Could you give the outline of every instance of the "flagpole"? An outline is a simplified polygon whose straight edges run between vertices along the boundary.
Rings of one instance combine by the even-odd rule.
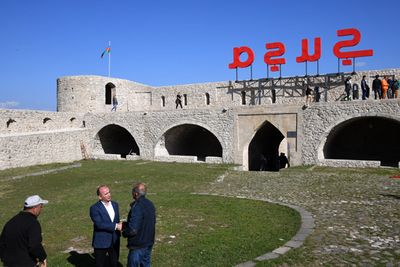
[[[111,50],[110,50],[108,54],[108,75],[110,78],[111,70]],[[111,41],[110,40],[108,45],[109,49],[111,49]]]

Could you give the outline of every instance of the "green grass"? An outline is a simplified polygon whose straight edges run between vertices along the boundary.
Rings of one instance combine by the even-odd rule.
[[[209,196],[192,194],[213,186],[212,183],[231,166],[223,165],[163,163],[139,161],[84,161],[81,168],[75,168],[56,173],[28,177],[9,181],[8,177],[64,166],[60,164],[0,171],[0,188],[3,203],[0,207],[0,225],[2,225],[22,208],[23,201],[28,195],[37,194],[50,201],[39,218],[42,226],[44,244],[49,256],[49,266],[93,266],[93,258],[91,252],[92,223],[89,217],[89,206],[98,200],[95,191],[99,184],[109,184],[113,200],[119,202],[121,217],[126,218],[131,200],[131,188],[133,183],[140,181],[147,183],[149,192],[148,198],[153,201],[157,209],[156,242],[153,252],[152,262],[153,266],[231,266],[254,258],[278,247],[288,241],[298,230],[300,223],[300,217],[298,213],[288,208],[259,201],[215,196]],[[127,257],[126,241],[122,239],[120,262],[125,266]],[[73,250],[70,254],[65,250]]]

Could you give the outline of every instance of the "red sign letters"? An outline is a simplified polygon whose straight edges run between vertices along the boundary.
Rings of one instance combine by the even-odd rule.
[[[341,49],[347,47],[354,47],[361,41],[361,33],[356,28],[350,28],[348,29],[342,29],[337,31],[337,36],[352,36],[354,37],[350,40],[339,41],[334,45],[333,52],[335,56],[342,60],[342,65],[352,65],[352,61],[351,58],[365,57],[373,55],[373,49],[342,52]],[[281,42],[275,42],[271,43],[266,43],[265,47],[267,51],[264,56],[264,62],[269,66],[271,71],[279,71],[279,65],[286,64],[286,60],[283,56],[285,52],[285,45]],[[255,55],[252,49],[246,46],[242,46],[233,48],[233,62],[229,64],[229,69],[242,68],[246,68],[253,64]],[[301,44],[302,48],[301,56],[296,57],[296,61],[297,63],[318,61],[321,57],[322,52],[321,51],[322,42],[320,37],[314,38],[314,49],[313,54],[310,54],[308,43],[308,39],[303,39]],[[243,61],[240,57],[243,53],[247,54],[247,59]]]

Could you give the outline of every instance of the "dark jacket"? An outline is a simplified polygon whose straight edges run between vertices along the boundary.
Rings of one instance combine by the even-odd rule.
[[[367,90],[367,86],[368,86],[366,81],[367,80],[363,79],[361,81],[361,89],[364,90],[362,91]]]
[[[42,245],[42,238],[41,227],[36,216],[29,212],[20,212],[5,224],[0,237],[0,256],[5,266],[16,266],[21,267],[28,266],[32,267],[37,263],[36,259],[42,261],[46,259],[47,255]]]
[[[126,226],[123,231],[123,236],[128,238],[128,242],[127,247],[130,249],[141,248],[149,246],[154,244],[155,236],[155,229],[156,217],[155,208],[152,202],[143,196],[134,202],[128,215],[128,221]]]
[[[375,78],[377,79],[374,79],[372,85],[372,89],[375,91],[380,91],[382,87],[382,83],[380,79],[379,78]]]
[[[119,214],[119,208],[117,202],[111,201],[115,214],[114,220],[112,222],[106,209],[101,201],[99,201],[90,207],[90,216],[93,222],[93,235],[92,244],[93,248],[109,248],[118,242],[119,243],[120,236],[119,232],[115,230],[116,224],[120,221]]]

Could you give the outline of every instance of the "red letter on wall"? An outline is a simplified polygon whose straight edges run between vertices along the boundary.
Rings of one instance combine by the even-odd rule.
[[[266,43],[266,48],[267,50],[271,49],[275,49],[275,50],[265,53],[264,58],[264,62],[269,65],[274,65],[270,67],[271,72],[272,71],[279,71],[279,67],[275,65],[285,64],[286,63],[285,58],[278,58],[272,59],[272,57],[277,57],[282,56],[285,52],[285,47],[283,43],[279,42],[274,42],[276,43]]]
[[[314,54],[312,55],[309,54],[308,41],[308,39],[303,39],[302,42],[302,55],[298,57],[296,57],[296,62],[300,63],[303,62],[309,61],[311,62],[319,60],[321,56],[321,38],[318,37],[314,39]]]
[[[243,46],[241,47],[235,47],[233,51],[233,63],[230,63],[229,66],[230,69],[241,68],[245,68],[251,65],[254,61],[254,53],[249,47]],[[243,62],[244,61],[241,61],[240,57],[242,53],[247,53],[247,60]]]
[[[344,41],[340,41],[336,43],[333,49],[333,51],[336,57],[340,58],[344,58],[347,60],[343,60],[342,64],[345,65],[351,65],[352,61],[348,58],[364,57],[373,55],[373,51],[372,49],[366,50],[361,50],[345,52],[341,52],[340,49],[344,47],[351,47],[356,45],[360,42],[361,38],[361,34],[360,33],[357,29],[353,28],[348,28],[350,29],[346,29],[338,30],[337,33],[338,36],[345,36],[352,35],[354,39]]]

